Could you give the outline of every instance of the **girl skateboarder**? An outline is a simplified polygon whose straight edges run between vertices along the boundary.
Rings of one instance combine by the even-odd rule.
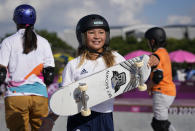
[[[148,39],[148,44],[151,49],[152,49],[153,53],[152,55],[157,57],[159,60],[159,62],[156,67],[153,68],[153,72],[151,74],[151,79],[148,88],[149,93],[153,95],[153,108],[154,116],[151,124],[154,131],[175,131],[174,127],[171,124],[168,120],[168,110],[175,98],[176,94],[176,89],[175,85],[172,80],[172,74],[171,63],[167,50],[165,49],[166,43],[166,34],[165,32],[162,28],[156,27],[148,29],[145,34],[145,38]]]
[[[105,18],[99,15],[95,14],[91,14],[84,17],[80,19],[76,27],[76,33],[77,39],[79,43],[78,52],[78,57],[68,63],[65,68],[62,75],[63,78],[62,83],[62,87],[69,84],[82,78],[112,66],[126,60],[122,56],[115,51],[109,50],[110,29],[108,23]],[[114,98],[95,106],[91,108],[91,115],[87,117],[82,116],[80,113],[72,116],[68,117],[67,127],[67,131],[85,130],[86,131],[114,131],[113,118],[113,106]],[[52,121],[55,121],[58,117],[52,113],[46,118],[45,117],[43,124],[48,125],[47,127],[43,125],[42,129],[45,130],[51,129],[53,124]],[[93,88],[92,86],[88,88]]]
[[[17,32],[11,36],[4,39],[1,45],[0,50],[0,83],[4,82],[7,74],[8,79],[8,83],[7,89],[5,95],[5,113],[7,128],[11,131],[29,131],[29,122],[32,131],[38,131],[43,120],[39,119],[48,115],[48,98],[46,85],[51,84],[53,80],[53,76],[54,60],[50,46],[47,40],[35,33],[33,29],[36,19],[36,11],[32,6],[24,4],[17,7],[14,12],[13,19],[17,27]],[[44,78],[42,78],[42,73],[43,75]]]

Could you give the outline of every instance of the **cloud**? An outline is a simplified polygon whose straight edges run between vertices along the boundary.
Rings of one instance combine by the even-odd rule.
[[[111,12],[115,12],[112,14],[114,14],[113,18],[115,18],[115,22],[112,22],[116,25],[128,25],[133,24],[142,23],[139,18],[138,20],[137,17],[138,13],[140,13],[145,5],[154,2],[154,0],[109,0],[109,2],[110,8],[107,8],[110,15],[111,14],[113,13]]]
[[[116,24],[120,24],[122,21],[122,24],[128,24],[129,22],[130,21],[135,22],[140,21],[135,19],[135,16],[137,12],[141,11],[144,5],[153,1],[155,0],[101,0],[79,0],[81,1],[75,0],[54,0],[56,1],[50,0],[22,0],[18,1],[8,0],[0,0],[0,11],[3,12],[7,12],[5,13],[1,13],[0,16],[0,21],[10,20],[10,15],[11,17],[13,12],[14,8],[20,4],[22,4],[27,3],[33,5],[39,13],[40,19],[43,17],[44,18],[48,17],[48,21],[52,20],[53,22],[57,22],[61,20],[65,22],[67,24],[69,24],[76,23],[71,20],[77,20],[84,15],[91,13],[100,13],[107,16],[110,20],[112,24],[112,22]],[[109,17],[114,15],[112,14],[113,12],[118,14],[114,14],[116,16],[114,17]],[[55,20],[52,18],[56,18]]]
[[[10,0],[3,2],[1,2],[2,0],[0,2],[0,13],[1,11],[0,16],[0,22],[1,22],[5,21],[10,20],[10,16],[13,16],[13,9],[16,7],[14,6],[18,3],[15,1],[12,2],[11,0]]]
[[[183,16],[175,15],[171,15],[173,16],[168,16],[167,20],[167,24],[191,24],[192,22],[192,17],[188,16]]]

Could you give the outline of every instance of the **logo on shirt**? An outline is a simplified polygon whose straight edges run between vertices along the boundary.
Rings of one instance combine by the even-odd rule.
[[[85,69],[83,69],[80,74],[81,75],[88,73],[89,72]]]

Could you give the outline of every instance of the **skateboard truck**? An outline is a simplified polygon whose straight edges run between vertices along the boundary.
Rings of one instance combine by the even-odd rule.
[[[87,107],[87,102],[89,99],[89,97],[86,93],[88,86],[84,83],[79,83],[79,87],[78,87],[80,91],[81,92],[77,95],[76,99],[76,102],[81,102],[83,107],[81,110],[81,115],[84,116],[89,116],[91,114],[91,110]]]
[[[141,91],[145,91],[147,88],[146,84],[142,82],[143,80],[142,76],[140,75],[140,78],[141,76],[139,83],[141,84],[138,86],[138,90]],[[144,62],[140,60],[136,62],[135,61],[136,66],[139,70],[138,74],[142,74],[141,73],[141,70],[140,70],[144,63],[142,63]]]

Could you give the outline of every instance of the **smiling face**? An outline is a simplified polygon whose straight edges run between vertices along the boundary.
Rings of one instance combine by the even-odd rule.
[[[103,53],[103,47],[105,43],[106,39],[106,33],[104,29],[98,28],[94,28],[96,29],[91,29],[86,32],[86,37],[87,47],[101,53],[102,51]]]

